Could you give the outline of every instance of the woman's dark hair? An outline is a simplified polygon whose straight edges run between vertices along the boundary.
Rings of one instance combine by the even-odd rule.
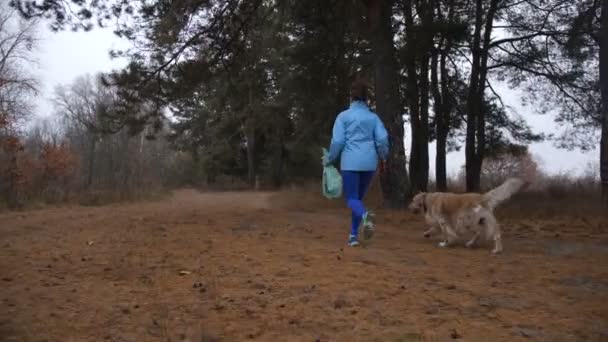
[[[360,78],[355,81],[351,84],[351,88],[350,93],[352,102],[353,101],[361,101],[365,102],[368,100],[369,94],[369,85],[367,81],[363,79]]]

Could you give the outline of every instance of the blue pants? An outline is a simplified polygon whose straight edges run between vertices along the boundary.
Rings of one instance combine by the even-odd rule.
[[[348,207],[352,210],[352,218],[351,235],[358,236],[358,230],[363,216],[366,211],[362,201],[374,176],[374,171],[342,171],[343,184],[344,190],[344,196],[347,202]]]

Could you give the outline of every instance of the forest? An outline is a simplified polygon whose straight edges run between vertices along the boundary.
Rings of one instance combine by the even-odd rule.
[[[514,161],[516,172],[530,168],[529,144],[549,139],[565,149],[599,150],[597,191],[608,204],[608,122],[607,1],[593,0],[350,0],[304,1],[282,0],[185,0],[167,1],[11,0],[0,16],[0,188],[8,207],[19,207],[33,197],[56,203],[80,194],[116,193],[119,198],[153,188],[197,187],[218,188],[278,188],[320,179],[320,148],[328,145],[334,117],[349,104],[349,83],[361,76],[371,81],[375,95],[371,105],[384,122],[390,134],[391,152],[381,182],[385,205],[402,206],[414,193],[428,189],[447,190],[450,182],[446,154],[463,150],[467,159],[460,175],[463,191],[480,191],[492,185],[485,175],[501,160]],[[83,75],[70,84],[58,85],[53,94],[54,114],[51,119],[33,120],[31,98],[40,94],[36,75],[27,70],[41,24],[56,30],[88,31],[111,26],[117,36],[129,42],[130,49],[110,51],[112,56],[128,60],[127,67],[112,72]],[[545,114],[566,129],[550,135],[532,130],[525,116]],[[524,95],[516,100],[530,108],[526,113],[514,113],[495,88],[502,83]],[[429,143],[433,143],[434,169],[430,169]],[[408,137],[411,145],[401,144]]]

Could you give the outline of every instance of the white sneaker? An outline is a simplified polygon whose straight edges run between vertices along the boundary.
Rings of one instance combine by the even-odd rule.
[[[348,246],[353,247],[359,246],[359,242],[357,237],[353,235],[349,235],[348,244]]]

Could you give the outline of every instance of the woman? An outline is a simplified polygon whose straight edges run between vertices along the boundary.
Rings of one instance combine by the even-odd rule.
[[[350,108],[340,113],[337,117],[334,124],[328,159],[324,161],[326,165],[336,161],[340,156],[340,169],[343,177],[344,193],[348,206],[352,211],[352,224],[348,242],[348,246],[359,246],[359,224],[363,224],[365,240],[371,238],[374,230],[373,215],[364,207],[362,200],[369,187],[380,160],[383,164],[389,152],[388,135],[383,124],[377,115],[368,108],[368,87],[364,81],[356,81],[351,87],[351,103]]]

